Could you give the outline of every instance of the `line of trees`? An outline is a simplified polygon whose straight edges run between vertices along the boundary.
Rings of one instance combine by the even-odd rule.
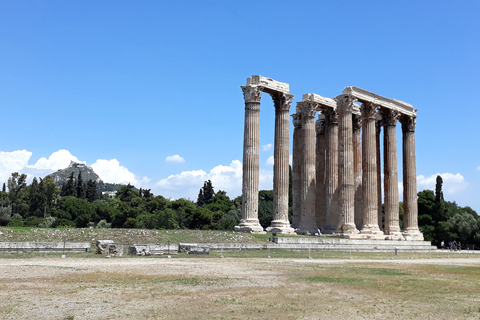
[[[25,174],[13,173],[0,193],[0,226],[29,226],[50,227],[67,226],[84,228],[88,226],[126,228],[171,229],[177,228],[231,230],[239,223],[241,216],[241,196],[231,200],[224,191],[215,192],[211,180],[205,181],[199,192],[196,203],[183,198],[171,201],[161,196],[154,196],[149,189],[137,189],[131,185],[122,186],[117,192],[114,198],[103,197],[98,193],[95,181],[83,182],[81,171],[75,179],[73,172],[60,190],[51,176],[41,179],[33,178],[32,183],[27,186]],[[435,192],[431,190],[425,190],[418,193],[418,218],[419,226],[426,240],[430,241],[435,245],[440,245],[441,241],[459,241],[464,245],[468,244],[480,247],[480,217],[472,208],[459,206],[454,202],[444,201],[442,189],[442,178],[438,175]],[[265,228],[269,226],[273,218],[273,190],[260,190],[258,214],[261,225]],[[403,226],[403,204],[400,202],[400,225]],[[291,218],[292,206],[290,195],[289,212]]]

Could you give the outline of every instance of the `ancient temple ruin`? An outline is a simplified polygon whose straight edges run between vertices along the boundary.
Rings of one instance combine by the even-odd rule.
[[[247,78],[247,85],[241,87],[244,93],[245,109],[242,198],[242,219],[234,231],[249,232],[264,232],[258,219],[259,159],[259,120],[261,92],[271,94],[275,109],[274,165],[273,187],[274,195],[273,221],[266,231],[284,234],[332,234],[349,239],[423,240],[423,236],[418,227],[416,184],[415,140],[416,109],[411,105],[399,100],[386,98],[356,87],[346,87],[340,95],[330,98],[311,93],[304,94],[302,101],[296,103],[296,111],[292,116],[294,128],[293,137],[292,185],[293,193],[293,220],[291,225],[288,217],[289,154],[289,113],[293,96],[289,91],[289,85],[257,75]],[[400,230],[399,215],[396,125],[398,120],[401,124],[402,130],[404,230]],[[380,135],[383,126],[384,202],[381,197],[381,156]],[[382,202],[385,209],[385,221],[382,229]]]

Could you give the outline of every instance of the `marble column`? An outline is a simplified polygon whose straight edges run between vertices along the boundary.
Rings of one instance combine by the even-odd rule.
[[[300,211],[300,222],[297,230],[295,231],[299,234],[321,234],[317,226],[315,215],[315,125],[314,121],[316,109],[316,103],[303,101],[297,104],[297,109],[299,109],[302,115],[303,144],[304,152],[303,161],[301,166],[300,191],[301,210]]]
[[[325,179],[326,183],[326,209],[325,224],[321,225],[322,233],[327,234],[331,234],[335,232],[340,220],[337,204],[338,188],[338,115],[336,111],[330,108],[325,108],[322,112],[325,116],[327,148],[326,161],[326,175]]]
[[[259,178],[259,126],[260,104],[262,87],[258,86],[242,86],[245,103],[244,145],[243,156],[243,170],[242,193],[242,217],[238,226],[235,226],[234,230],[240,232],[263,232],[263,227],[260,225],[258,217],[258,200]]]
[[[382,119],[382,123],[384,127],[384,187],[385,201],[384,205],[385,211],[385,233],[388,240],[403,240],[403,236],[401,235],[399,223],[399,208],[398,185],[397,147],[396,132],[396,125],[399,114],[397,111],[391,109],[381,108]]]
[[[403,181],[404,225],[404,230],[403,235],[406,240],[416,240],[420,241],[424,239],[423,236],[418,227],[418,215],[417,196],[416,173],[415,142],[415,129],[416,121],[414,116],[404,116],[400,118],[402,126],[403,140]]]
[[[338,209],[340,216],[340,220],[338,225],[337,232],[346,238],[350,238],[353,234],[358,234],[354,219],[354,196],[355,192],[354,181],[354,167],[353,163],[352,114],[354,106],[354,101],[349,95],[343,95],[338,98],[337,110],[339,119],[339,142],[338,147],[339,155],[338,162],[339,176],[338,199]]]
[[[289,181],[289,113],[291,102],[293,98],[293,94],[280,93],[272,94],[275,108],[275,128],[274,147],[273,190],[274,194],[273,205],[273,219],[269,228],[267,228],[267,232],[274,232],[282,234],[290,234],[294,233],[294,229],[290,225],[288,217]]]
[[[362,178],[363,186],[362,190],[363,198],[363,223],[361,231],[362,234],[371,235],[374,239],[383,236],[383,232],[379,229],[378,222],[378,200],[377,177],[377,162],[375,124],[377,106],[372,103],[366,102],[361,105],[362,121]]]
[[[354,169],[355,198],[354,206],[355,218],[355,224],[358,230],[362,227],[363,216],[362,207],[363,209],[362,186],[362,154],[361,150],[362,146],[361,141],[361,131],[362,123],[360,114],[353,114],[353,135]]]
[[[376,143],[377,165],[377,192],[378,214],[378,225],[380,230],[383,230],[383,214],[382,207],[383,203],[382,198],[382,191],[381,160],[381,144],[380,140],[381,128],[382,123],[381,122],[381,117],[377,112],[377,116],[375,124],[376,128]]]
[[[300,202],[300,185],[301,165],[303,161],[303,139],[302,120],[301,113],[296,113],[291,115],[293,119],[294,131],[293,135],[292,166],[292,197],[293,195],[292,204],[292,226],[294,229],[298,227],[300,219]]]
[[[327,151],[325,118],[323,114],[319,114],[319,118],[316,122],[315,128],[316,130],[316,192],[315,201],[316,211],[315,215],[316,215],[317,226],[320,228],[326,224],[326,185],[325,181],[326,171],[326,151]]]

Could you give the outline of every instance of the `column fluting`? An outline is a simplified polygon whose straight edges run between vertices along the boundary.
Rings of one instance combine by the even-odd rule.
[[[336,111],[330,108],[326,108],[321,111],[325,115],[326,137],[327,143],[326,166],[326,175],[325,179],[326,187],[326,209],[325,224],[321,226],[322,230],[322,233],[331,234],[335,232],[340,220],[337,203],[338,189],[338,132],[339,128],[338,121],[338,115]]]
[[[246,232],[263,232],[263,228],[260,224],[258,218],[258,200],[259,178],[259,126],[260,104],[262,87],[258,86],[241,86],[244,95],[245,105],[244,139],[243,162],[242,199],[242,217],[238,226],[235,226],[235,231]]]
[[[403,234],[406,240],[423,240],[423,236],[418,227],[418,217],[417,194],[416,174],[415,141],[415,129],[416,121],[414,116],[404,116],[400,118],[402,126],[403,144],[403,184],[404,190],[403,194],[404,212],[404,226],[405,228]]]
[[[276,93],[272,95],[275,108],[275,130],[274,145],[273,190],[274,194],[273,205],[273,219],[270,226],[266,231],[285,234],[289,234],[295,231],[291,228],[288,216],[289,182],[289,113],[291,102],[293,98],[293,94]]]
[[[361,116],[358,114],[353,114],[353,139],[354,161],[354,172],[355,194],[354,210],[355,214],[355,224],[358,230],[362,227],[363,215],[362,182],[362,156],[361,147],[362,149],[361,140],[361,129],[362,125]]]
[[[394,240],[402,240],[403,238],[400,231],[399,220],[399,208],[398,185],[397,147],[396,130],[396,125],[399,114],[397,111],[390,109],[382,108],[381,111],[382,119],[382,123],[384,127],[384,189],[385,199],[384,203],[385,217],[385,234],[388,234],[387,239]]]
[[[383,236],[383,232],[380,231],[378,224],[378,200],[377,177],[377,163],[376,140],[376,133],[375,122],[377,106],[368,102],[366,102],[361,104],[362,122],[362,178],[363,186],[362,190],[363,194],[363,223],[361,231],[362,234],[372,235],[376,237]]]
[[[381,129],[381,117],[377,112],[377,118],[375,123],[376,131],[376,143],[377,165],[377,192],[378,214],[378,225],[380,230],[382,230],[383,222],[383,218],[382,203],[383,205],[382,196],[382,185],[381,180],[382,182],[381,169],[381,143],[380,139]]]
[[[338,209],[340,216],[340,222],[336,232],[341,234],[348,238],[351,235],[358,233],[354,219],[354,193],[355,195],[354,178],[352,125],[352,114],[354,106],[354,101],[349,95],[343,95],[338,98],[337,111],[339,115],[339,139],[338,150],[339,154],[338,161],[339,183],[338,192]]]
[[[326,132],[325,119],[324,114],[319,114],[319,118],[316,122],[315,126],[316,132],[316,194],[315,198],[316,214],[315,212],[316,217],[317,225],[321,230],[326,223],[326,183],[325,179],[326,175],[326,152],[327,146],[325,130]]]
[[[294,128],[293,139],[292,162],[292,197],[293,195],[292,204],[292,226],[294,229],[298,227],[300,220],[301,203],[300,196],[300,186],[301,164],[303,161],[303,141],[302,134],[303,136],[301,113],[297,112],[297,113],[291,115]]]
[[[301,207],[300,214],[300,222],[296,232],[300,234],[321,234],[317,226],[315,215],[315,142],[315,125],[314,121],[316,109],[316,104],[311,102],[302,101],[302,102],[297,103],[297,110],[299,109],[302,114],[303,145],[304,151],[303,161],[301,167],[300,192]]]

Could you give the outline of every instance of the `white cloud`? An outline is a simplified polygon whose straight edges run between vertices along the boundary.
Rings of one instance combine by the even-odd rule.
[[[173,175],[156,183],[152,191],[157,194],[167,197],[182,198],[187,198],[196,201],[200,189],[203,185],[204,181],[211,180],[215,191],[221,190],[226,191],[228,196],[232,199],[242,194],[242,174],[243,170],[242,163],[238,160],[233,160],[228,166],[224,165],[220,165],[216,166],[208,172],[202,170],[186,171]],[[260,170],[259,175],[260,189],[271,189],[273,184],[273,172],[270,170]]]
[[[26,150],[17,150],[10,152],[0,152],[0,181],[6,182],[13,172],[19,172],[23,169],[28,166],[28,163],[33,153]]]
[[[451,195],[456,194],[466,189],[468,185],[463,176],[459,173],[455,174],[449,173],[440,173],[442,174],[436,174],[426,177],[422,175],[417,176],[417,190],[423,190],[427,189],[431,190],[435,190],[436,181],[436,177],[439,175],[443,178],[443,184],[442,188],[444,195]]]
[[[185,159],[179,155],[177,154],[171,156],[167,156],[165,160],[166,162],[181,163],[185,163]]]
[[[68,150],[62,149],[51,154],[48,159],[44,157],[40,158],[33,166],[28,166],[31,168],[45,170],[51,170],[56,171],[68,167],[71,161],[78,163],[82,163],[87,164],[83,161],[79,161],[77,157],[73,156]]]
[[[268,165],[274,165],[274,156],[270,156],[267,160],[265,164]]]
[[[263,145],[262,148],[263,151],[267,151],[271,149],[272,148],[272,144],[268,143],[270,144]]]
[[[103,159],[98,159],[95,163],[91,165],[92,168],[99,176],[104,182],[126,184],[130,183],[138,187],[142,186],[150,181],[146,176],[141,179],[137,179],[133,173],[129,171],[126,167],[120,165],[119,161],[116,159],[107,160]]]

